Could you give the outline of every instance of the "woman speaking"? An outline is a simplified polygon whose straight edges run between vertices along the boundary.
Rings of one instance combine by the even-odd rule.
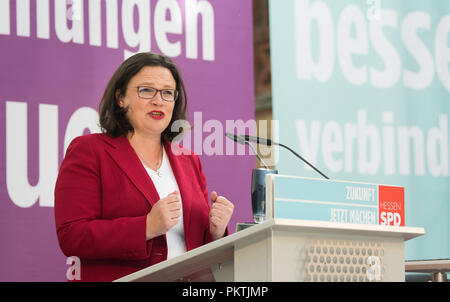
[[[187,98],[183,81],[174,62],[166,56],[152,53],[140,53],[129,58],[122,63],[109,81],[100,104],[100,124],[103,133],[86,135],[75,138],[68,148],[60,169],[55,188],[55,220],[59,244],[65,256],[78,256],[81,260],[81,281],[111,281],[185,252],[227,235],[227,225],[235,208],[232,203],[214,191],[208,196],[205,177],[198,156],[185,149],[181,152],[174,152],[172,139],[181,133],[171,132],[172,122],[186,119]]]

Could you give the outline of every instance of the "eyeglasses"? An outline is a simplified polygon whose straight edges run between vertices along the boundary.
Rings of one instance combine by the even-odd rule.
[[[133,88],[137,88],[138,95],[140,98],[147,99],[153,99],[159,91],[161,98],[165,101],[169,102],[173,102],[177,100],[178,95],[178,91],[174,89],[157,89],[152,87],[146,86],[140,86],[136,87],[131,87]]]

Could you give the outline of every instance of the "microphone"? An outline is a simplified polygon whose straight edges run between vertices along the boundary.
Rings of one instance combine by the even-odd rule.
[[[226,137],[227,137],[242,145],[248,145],[252,150],[260,162],[265,168],[252,168],[251,185],[251,191],[252,211],[254,223],[261,223],[265,220],[266,196],[265,198],[266,184],[266,174],[278,174],[278,170],[270,169],[268,167],[250,143],[250,139],[246,140],[244,136],[230,133],[225,133]],[[262,140],[261,138],[261,142],[268,143],[268,140]]]
[[[225,136],[233,140],[238,143],[243,145],[247,143],[245,141],[241,136],[237,136],[236,134],[229,133],[225,133]]]
[[[272,140],[258,137],[247,135],[240,135],[245,141],[254,142],[258,144],[262,144],[264,145],[271,146],[272,144]]]
[[[297,157],[307,164],[326,179],[330,178],[327,176],[310,163],[305,159],[298,154],[293,150],[287,146],[280,143],[275,142],[269,139],[262,138],[248,135],[240,135],[241,139],[245,142],[254,142],[259,144],[268,145],[266,146],[276,145],[280,146],[288,150],[294,154]]]
[[[242,145],[248,145],[252,150],[262,165],[267,169],[268,169],[268,167],[261,157],[258,154],[252,145],[241,136],[243,135],[238,136],[235,134],[229,133],[225,133],[225,136],[229,138]]]

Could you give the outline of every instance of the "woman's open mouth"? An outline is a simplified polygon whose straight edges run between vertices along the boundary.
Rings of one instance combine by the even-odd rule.
[[[149,113],[150,117],[154,118],[155,119],[160,119],[164,118],[165,114],[161,111],[152,111],[150,112]]]

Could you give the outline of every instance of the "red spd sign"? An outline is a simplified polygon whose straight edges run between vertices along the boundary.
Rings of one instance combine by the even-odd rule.
[[[404,187],[386,186],[380,185],[379,188],[379,225],[401,226],[405,226],[404,194]]]

